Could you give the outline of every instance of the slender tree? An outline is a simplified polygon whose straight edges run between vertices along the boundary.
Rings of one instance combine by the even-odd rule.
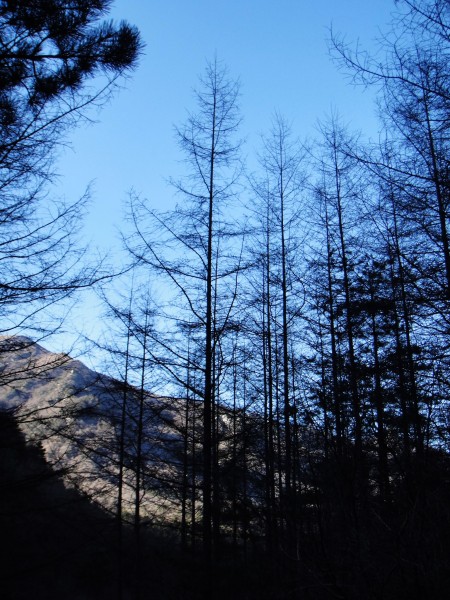
[[[173,382],[186,388],[186,373],[190,372],[190,382],[195,381],[195,394],[202,398],[202,459],[201,463],[202,515],[202,534],[205,559],[211,565],[214,544],[213,535],[218,536],[220,513],[217,507],[219,497],[215,483],[218,454],[218,424],[220,420],[220,384],[228,365],[222,354],[224,348],[223,339],[232,328],[236,296],[236,281],[240,269],[239,248],[236,244],[235,226],[226,218],[225,209],[234,200],[236,183],[240,173],[239,152],[240,144],[235,135],[240,121],[238,111],[238,84],[230,79],[226,70],[217,61],[208,64],[199,90],[196,94],[198,112],[190,115],[185,126],[176,130],[188,169],[187,178],[173,183],[184,202],[172,213],[163,215],[149,211],[140,202],[134,203],[133,213],[136,235],[128,246],[137,260],[153,268],[165,277],[176,296],[168,305],[166,315],[168,322],[175,323],[173,342],[165,344],[161,360]],[[145,213],[149,218],[154,231],[144,231]],[[189,352],[185,351],[187,340],[182,338],[189,329]],[[194,377],[194,364],[189,356],[196,356]],[[178,310],[174,314],[175,302]]]
[[[254,176],[252,184],[255,201],[253,207],[255,215],[255,241],[253,245],[254,262],[257,268],[251,275],[257,306],[262,306],[255,330],[261,349],[258,353],[262,360],[262,367],[265,426],[265,446],[267,537],[268,547],[273,549],[276,537],[281,543],[289,561],[294,561],[296,554],[296,510],[299,475],[294,469],[300,465],[294,456],[297,445],[296,436],[298,429],[295,424],[296,404],[294,394],[294,378],[292,355],[300,320],[301,299],[300,260],[302,231],[300,217],[302,209],[304,185],[304,152],[299,142],[293,138],[291,129],[287,121],[277,114],[274,118],[271,131],[262,140],[262,149],[259,156],[261,175]],[[282,527],[285,534],[280,537]]]

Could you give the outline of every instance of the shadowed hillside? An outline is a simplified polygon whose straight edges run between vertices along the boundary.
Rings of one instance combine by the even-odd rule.
[[[221,526],[216,539],[217,548],[210,579],[206,578],[200,525],[201,497],[196,422],[201,414],[201,402],[190,405],[181,399],[159,398],[90,371],[81,362],[50,353],[25,338],[3,340],[0,425],[0,519],[6,556],[1,563],[3,596],[8,599],[134,599],[140,598],[197,600],[201,598],[266,600],[279,598],[405,600],[442,597],[450,582],[448,559],[450,532],[450,462],[448,454],[431,446],[421,461],[413,456],[406,475],[400,463],[390,462],[390,498],[382,498],[372,475],[377,456],[369,448],[356,495],[352,480],[352,445],[344,449],[343,458],[331,452],[325,453],[313,427],[297,431],[303,445],[298,449],[301,495],[295,506],[295,527],[299,543],[292,555],[271,547],[267,523],[278,516],[264,513],[263,425],[257,413],[219,409],[218,471],[215,476],[215,492],[221,508]],[[122,510],[118,514],[121,414],[124,398],[126,409],[122,461]],[[275,520],[282,550],[290,534]]]

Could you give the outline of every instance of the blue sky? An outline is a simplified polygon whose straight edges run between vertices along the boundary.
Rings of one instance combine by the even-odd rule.
[[[388,22],[393,0],[360,1],[354,0],[219,0],[116,0],[111,15],[115,19],[125,19],[139,27],[146,44],[145,53],[137,70],[125,84],[125,88],[97,115],[91,115],[98,121],[94,125],[80,128],[70,134],[71,149],[64,151],[58,164],[58,191],[69,199],[82,194],[87,184],[93,182],[93,202],[86,230],[89,238],[102,246],[114,243],[115,227],[121,226],[123,202],[132,188],[146,197],[153,207],[166,208],[173,204],[173,191],[165,182],[179,170],[180,153],[174,135],[174,126],[184,122],[187,110],[194,107],[192,91],[208,60],[216,55],[228,66],[231,76],[241,81],[242,135],[247,139],[245,153],[250,157],[258,144],[259,135],[269,129],[271,117],[276,110],[293,123],[293,128],[299,137],[312,136],[318,119],[323,119],[334,109],[353,127],[376,134],[372,94],[353,87],[330,59],[327,46],[328,28],[332,23],[335,30],[345,33],[349,41],[360,39],[361,43],[370,48]]]
[[[138,26],[147,45],[139,66],[120,92],[98,115],[90,114],[97,122],[71,132],[69,138],[71,148],[62,151],[57,167],[60,177],[54,191],[70,200],[82,195],[87,185],[92,182],[92,205],[85,229],[87,237],[94,246],[118,248],[117,232],[123,221],[123,205],[131,188],[146,198],[152,207],[164,209],[174,205],[174,193],[166,180],[179,172],[181,156],[174,136],[174,126],[184,122],[188,110],[195,108],[192,91],[207,62],[217,56],[228,68],[231,76],[241,81],[242,136],[246,138],[245,154],[251,158],[258,145],[259,135],[268,130],[275,109],[293,123],[294,132],[301,138],[313,136],[318,121],[335,111],[353,128],[376,137],[377,130],[372,93],[353,87],[330,59],[327,43],[330,25],[352,42],[359,40],[362,46],[372,50],[381,31],[387,31],[394,0],[314,0],[150,0],[115,0],[110,16],[116,20],[124,19]]]

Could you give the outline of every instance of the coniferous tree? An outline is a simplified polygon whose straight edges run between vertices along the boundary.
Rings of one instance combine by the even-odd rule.
[[[255,374],[264,382],[258,386],[263,400],[262,406],[265,422],[265,452],[264,457],[266,476],[265,502],[267,543],[269,552],[277,551],[279,559],[287,555],[287,563],[295,564],[298,524],[297,520],[298,490],[300,486],[299,462],[295,451],[298,447],[296,415],[299,408],[295,396],[295,372],[293,368],[297,354],[297,337],[303,300],[300,276],[300,263],[302,228],[301,218],[305,176],[303,170],[304,152],[299,142],[293,139],[291,130],[285,119],[276,114],[270,133],[263,137],[263,147],[259,157],[261,173],[253,178],[252,186],[256,203],[253,204],[254,218],[253,269],[250,280],[254,296],[249,313],[255,321],[255,342],[260,347],[257,354],[261,361]]]
[[[160,364],[174,384],[186,392],[186,372],[190,373],[189,389],[202,399],[202,450],[201,471],[202,513],[202,540],[205,558],[210,565],[220,529],[219,497],[216,482],[218,464],[221,383],[230,361],[223,354],[226,347],[224,339],[233,328],[238,274],[240,270],[240,243],[236,245],[235,227],[226,216],[225,207],[234,201],[236,183],[240,172],[239,153],[240,143],[235,136],[239,124],[237,83],[229,79],[227,71],[216,62],[208,64],[197,95],[198,112],[191,115],[184,127],[178,130],[180,146],[185,155],[188,171],[186,179],[175,183],[176,189],[184,199],[174,212],[162,215],[148,210],[141,201],[135,202],[131,212],[137,235],[129,243],[130,251],[141,264],[149,266],[166,279],[175,297],[168,303],[165,318],[176,325],[171,331],[166,327],[165,339],[172,335],[171,341],[160,344]],[[189,331],[189,352],[186,351],[185,331]],[[145,229],[144,222],[148,222],[150,231]]]
[[[0,6],[0,185],[2,196],[0,215],[0,245],[1,269],[0,316],[2,333],[8,335],[21,329],[34,328],[36,335],[41,336],[59,327],[46,313],[59,301],[68,297],[73,291],[88,286],[106,274],[99,266],[80,268],[83,251],[77,247],[76,237],[86,198],[67,204],[61,201],[48,202],[46,186],[52,175],[54,151],[65,139],[65,133],[87,114],[89,107],[101,105],[113,91],[117,80],[135,66],[142,44],[138,30],[124,22],[118,26],[101,20],[111,6],[108,0],[66,2],[62,0],[51,0],[47,2],[29,2],[3,1]],[[89,91],[88,84],[96,78],[96,86]]]

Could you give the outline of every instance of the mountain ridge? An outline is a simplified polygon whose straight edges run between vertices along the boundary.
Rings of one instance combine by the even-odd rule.
[[[147,465],[144,473],[148,476],[148,459],[159,459],[159,464],[175,464],[168,439],[172,438],[172,444],[178,451],[179,437],[175,423],[177,419],[177,399],[164,400],[148,393],[140,400],[138,390],[110,377],[91,370],[84,363],[65,354],[52,353],[29,338],[21,336],[0,338],[0,409],[14,414],[26,439],[42,446],[47,462],[54,468],[66,471],[65,484],[76,488],[108,510],[114,511],[117,500],[117,483],[119,463],[119,436],[124,398],[127,403],[126,409],[123,501],[126,512],[133,513],[135,467],[134,463],[136,451],[133,447],[137,424],[138,403],[142,400],[144,412],[145,436],[143,447]],[[148,486],[142,501],[142,514],[162,517],[167,510],[174,512],[175,497],[169,502],[158,494],[158,485]]]

